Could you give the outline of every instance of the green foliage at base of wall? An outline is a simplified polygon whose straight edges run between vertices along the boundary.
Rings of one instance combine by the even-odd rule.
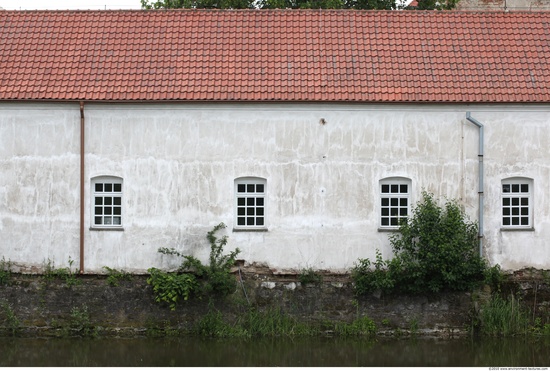
[[[159,303],[164,302],[169,304],[171,310],[175,310],[179,299],[188,300],[191,294],[197,289],[198,285],[196,278],[191,274],[184,274],[176,272],[163,272],[156,268],[150,268],[148,271],[151,276],[147,279],[147,283],[152,286],[155,297],[155,301]]]
[[[11,277],[11,264],[10,260],[6,261],[4,256],[0,262],[0,285],[5,285],[9,284]]]
[[[379,250],[374,264],[368,259],[360,259],[352,270],[352,278],[357,295],[361,295],[379,290],[383,292],[397,292],[417,294],[422,293],[436,293],[444,290],[461,291],[469,290],[483,280],[486,267],[486,261],[479,255],[478,246],[477,225],[469,220],[456,201],[447,201],[444,207],[439,206],[431,193],[423,192],[423,200],[418,203],[407,220],[399,226],[398,233],[391,234],[390,241],[395,257],[390,260],[383,260]]]
[[[231,268],[235,265],[236,257],[240,252],[238,248],[224,255],[224,248],[228,241],[228,237],[224,236],[220,238],[216,237],[216,233],[226,227],[224,223],[220,223],[207,233],[207,238],[210,244],[210,251],[209,264],[205,265],[194,256],[184,255],[173,248],[159,248],[158,251],[163,254],[182,257],[183,261],[177,272],[169,273],[163,272],[156,268],[151,268],[147,271],[152,275],[147,281],[153,288],[157,302],[170,302],[170,308],[174,310],[179,299],[183,297],[186,301],[192,294],[200,297],[209,295],[226,296],[234,292],[237,284],[236,278],[231,273]]]
[[[19,332],[21,325],[20,321],[16,315],[11,305],[7,302],[4,301],[0,303],[0,314],[2,314],[0,317],[0,322],[10,335],[15,335]]]

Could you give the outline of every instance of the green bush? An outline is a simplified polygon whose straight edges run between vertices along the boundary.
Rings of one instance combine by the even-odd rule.
[[[225,227],[225,223],[220,223],[207,233],[207,238],[211,246],[209,265],[205,265],[198,259],[192,256],[184,255],[172,248],[158,248],[159,253],[178,256],[184,259],[177,272],[167,273],[152,267],[148,271],[151,275],[146,282],[153,286],[156,302],[168,302],[171,309],[175,310],[176,304],[180,298],[187,300],[191,295],[214,294],[224,296],[236,291],[236,280],[229,270],[234,266],[237,254],[241,251],[237,249],[229,254],[223,254],[223,250],[227,242],[227,235],[217,239],[216,233]]]
[[[379,289],[384,292],[398,291],[408,293],[438,292],[444,290],[452,290],[461,291],[470,289],[483,280],[487,262],[479,255],[478,248],[477,225],[469,220],[456,201],[447,201],[444,207],[439,207],[432,194],[423,192],[423,200],[418,203],[407,220],[399,226],[398,233],[392,234],[389,239],[395,257],[384,262],[379,251],[373,270],[369,259],[363,259],[351,270],[357,294],[362,294]]]
[[[213,293],[223,296],[227,295],[235,291],[236,285],[236,281],[229,270],[235,265],[236,257],[240,252],[238,248],[228,254],[223,254],[223,250],[227,243],[229,237],[225,236],[218,239],[215,234],[220,230],[226,227],[224,223],[220,223],[207,233],[207,238],[210,243],[210,250],[209,265],[204,265],[198,258],[188,255],[183,255],[174,249],[161,248],[157,251],[164,254],[180,256],[184,259],[179,269],[180,272],[191,272],[203,283],[202,290],[205,294]]]
[[[147,271],[150,273],[150,277],[147,279],[147,283],[152,286],[156,302],[165,302],[169,304],[171,310],[175,310],[177,302],[182,298],[186,301],[197,288],[197,282],[195,278],[192,274],[184,274],[176,272],[163,272],[156,268],[151,268]]]

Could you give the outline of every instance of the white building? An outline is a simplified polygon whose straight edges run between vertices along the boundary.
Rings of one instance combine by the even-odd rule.
[[[470,217],[482,226],[480,249],[489,262],[510,269],[550,267],[550,132],[549,13],[388,12],[319,10],[177,11],[1,11],[0,93],[0,256],[22,271],[41,271],[49,260],[60,266],[73,259],[84,273],[101,273],[103,266],[141,273],[152,267],[175,268],[179,263],[157,252],[158,247],[171,247],[206,260],[210,251],[205,234],[221,221],[227,225],[228,251],[239,246],[245,264],[264,264],[277,271],[308,268],[344,272],[360,258],[374,258],[378,248],[386,258],[392,256],[388,238],[399,218],[408,215],[424,189],[440,199],[458,199]]]

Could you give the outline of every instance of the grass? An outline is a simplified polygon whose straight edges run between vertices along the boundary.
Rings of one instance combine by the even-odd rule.
[[[523,308],[520,302],[512,296],[508,299],[503,299],[500,295],[494,296],[482,307],[480,317],[480,330],[483,335],[492,336],[504,336],[527,335],[529,332],[529,314],[527,310]]]

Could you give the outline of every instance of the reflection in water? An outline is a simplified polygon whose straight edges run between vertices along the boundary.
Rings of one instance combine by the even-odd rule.
[[[430,339],[390,339],[380,338],[373,340],[350,338],[299,338],[291,339],[286,338],[264,338],[247,340],[233,339],[174,338],[92,339],[58,339],[0,338],[0,367],[29,366],[62,366],[125,367],[140,366],[156,367],[169,366],[258,366],[324,366],[343,367],[350,366],[403,367],[407,366],[466,367],[510,366],[521,367],[549,367],[550,342],[548,338],[530,339],[460,339],[452,340]]]

